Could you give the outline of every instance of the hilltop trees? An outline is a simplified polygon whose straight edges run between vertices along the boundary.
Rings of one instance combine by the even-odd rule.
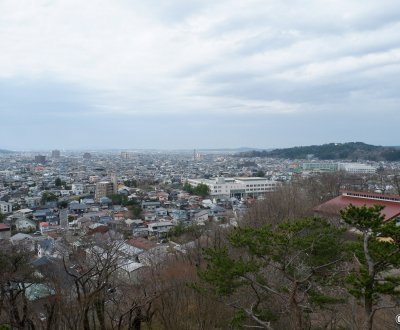
[[[341,269],[345,254],[342,245],[342,232],[336,229],[323,219],[309,218],[290,223],[285,221],[275,229],[268,225],[257,228],[237,228],[228,235],[228,244],[219,247],[205,249],[206,268],[199,270],[199,275],[205,285],[200,285],[201,289],[223,299],[237,311],[233,321],[236,326],[245,326],[273,329],[275,325],[280,328],[285,324],[286,328],[301,329],[309,328],[311,324],[310,314],[316,315],[327,305],[333,305],[342,301],[334,293]]]
[[[33,267],[28,263],[31,257],[31,253],[22,249],[17,249],[10,244],[2,242],[0,249],[0,266],[1,270],[0,275],[0,324],[8,323],[12,329],[35,329],[31,303],[28,298],[28,291],[39,279],[33,271]]]
[[[395,269],[400,268],[400,227],[396,226],[395,222],[384,223],[384,216],[380,213],[383,208],[382,206],[366,207],[356,207],[351,205],[341,212],[342,218],[350,225],[358,229],[362,234],[359,240],[351,244],[351,248],[355,261],[355,265],[347,279],[350,286],[349,292],[363,303],[365,315],[364,329],[368,330],[372,329],[375,314],[378,310],[397,307],[397,304],[388,302],[390,297],[399,297],[400,295],[398,288],[400,284],[400,275]]]

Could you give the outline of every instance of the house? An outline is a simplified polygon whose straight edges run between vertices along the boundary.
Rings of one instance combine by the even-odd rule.
[[[71,202],[68,208],[71,214],[82,214],[86,212],[87,211],[88,207],[86,204],[75,201],[76,202]]]
[[[205,208],[209,208],[213,206],[214,205],[213,202],[209,199],[204,199],[206,200],[202,200],[202,202],[201,202],[203,207]]]
[[[28,208],[23,208],[25,209],[21,209],[15,212],[15,214],[20,214],[24,216],[28,216],[33,214],[33,210]]]
[[[34,219],[37,220],[46,221],[48,216],[49,216],[53,214],[52,210],[48,209],[40,209],[35,211],[34,210],[33,215]]]
[[[42,234],[50,230],[49,225],[49,223],[47,222],[39,222],[39,229]]]
[[[80,229],[84,230],[84,231],[88,229],[90,225],[94,223],[94,222],[91,218],[87,217],[81,217],[76,220],[77,228]]]
[[[5,239],[9,239],[11,236],[11,228],[8,226],[2,223],[0,223],[0,240]]]
[[[124,219],[125,224],[129,227],[133,228],[138,227],[143,227],[144,222],[140,219],[133,219],[135,220],[130,219],[126,219],[125,221]]]
[[[157,217],[155,213],[153,212],[146,212],[144,215],[145,222],[146,221],[156,221],[157,219]]]
[[[31,232],[36,230],[36,223],[28,218],[22,217],[15,220],[15,222],[16,230],[19,231]]]
[[[80,183],[73,183],[71,189],[73,194],[76,195],[82,195],[84,192],[84,185]]]
[[[37,247],[38,251],[38,257],[40,258],[46,255],[46,256],[50,256],[53,254],[54,250],[54,241],[52,238],[48,238],[43,240],[38,241]]]
[[[112,200],[110,198],[106,197],[101,197],[99,200],[100,204],[103,206],[108,206],[112,205]]]
[[[30,235],[22,233],[18,233],[10,237],[10,243],[11,241],[12,245],[16,245],[25,247],[26,249],[30,251],[34,251],[35,249],[35,239]]]
[[[161,205],[159,201],[142,201],[141,208],[144,210],[155,210],[155,209],[160,207]]]
[[[220,206],[216,205],[215,205],[211,207],[209,213],[212,216],[224,216],[226,212],[226,209]]]
[[[167,210],[165,208],[161,207],[157,208],[155,212],[156,212],[157,217],[163,217],[167,216]]]
[[[173,223],[164,221],[162,221],[158,222],[150,223],[148,226],[149,235],[159,236],[166,233],[175,226]]]
[[[157,246],[157,244],[153,241],[151,241],[141,237],[136,237],[128,240],[126,243],[136,248],[141,250],[143,253],[143,251],[147,251]]]
[[[379,205],[384,207],[381,213],[385,218],[385,221],[389,221],[393,220],[400,224],[400,196],[379,194],[375,193],[348,191],[342,191],[340,196],[334,198],[318,206],[314,209],[315,213],[322,216],[326,216],[337,219],[340,218],[340,211],[344,209],[351,204],[357,207],[368,206],[366,207],[371,207],[375,205]]]
[[[199,212],[195,213],[193,219],[196,224],[204,225],[207,220],[208,222],[209,212],[208,210],[202,210]]]

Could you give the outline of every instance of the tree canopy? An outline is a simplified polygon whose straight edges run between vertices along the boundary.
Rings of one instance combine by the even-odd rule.
[[[310,326],[309,314],[323,308],[327,305],[334,305],[342,300],[333,294],[331,288],[336,286],[340,281],[338,274],[346,255],[343,245],[342,231],[331,226],[327,221],[317,218],[308,218],[292,222],[284,222],[274,229],[267,225],[260,228],[245,227],[236,229],[229,234],[227,244],[220,247],[208,248],[204,251],[207,265],[205,269],[199,269],[199,275],[202,280],[201,289],[223,298],[237,310],[236,316],[233,322],[239,327],[248,322],[252,322],[263,328],[272,329],[274,322],[278,324],[283,315],[293,315],[289,321],[293,323],[293,328],[302,329]]]
[[[53,193],[48,191],[44,191],[41,198],[41,204],[45,204],[46,202],[57,201],[58,201],[58,197]]]
[[[210,192],[210,187],[209,189],[208,185],[201,183],[194,187],[192,186],[186,181],[183,187],[183,190],[192,194],[198,195],[199,196],[204,197],[208,196]]]
[[[383,206],[378,205],[371,207],[364,206],[360,207],[351,205],[341,212],[341,216],[347,223],[360,231],[361,235],[359,239],[350,245],[357,267],[354,267],[347,278],[350,294],[360,300],[364,306],[365,318],[364,329],[371,330],[375,314],[377,310],[388,308],[395,308],[398,304],[394,301],[389,304],[387,303],[388,297],[399,297],[400,275],[394,269],[400,268],[400,229],[394,221],[386,222],[384,217],[381,213]]]

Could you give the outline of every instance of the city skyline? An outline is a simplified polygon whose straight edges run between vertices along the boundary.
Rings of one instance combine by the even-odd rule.
[[[185,149],[250,147],[255,148],[275,148],[338,142],[360,141],[371,144],[391,146],[400,144],[394,135],[400,120],[399,104],[400,76],[400,9],[396,1],[322,1],[296,2],[272,1],[183,1],[132,3],[124,0],[112,1],[41,0],[34,3],[27,1],[5,1],[0,3],[0,40],[3,50],[0,54],[0,113],[4,119],[0,131],[0,149],[21,150],[82,149]]]

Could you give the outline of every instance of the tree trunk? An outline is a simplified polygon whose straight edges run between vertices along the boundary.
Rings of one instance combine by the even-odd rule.
[[[105,324],[104,307],[104,300],[102,299],[97,299],[95,303],[96,313],[99,322],[100,328],[102,330],[106,330]]]
[[[363,245],[364,253],[368,267],[368,274],[369,278],[365,288],[364,297],[364,307],[365,317],[364,326],[364,330],[372,330],[373,316],[373,298],[374,286],[375,268],[375,264],[369,252],[369,241],[371,234],[369,231],[364,233],[364,240]]]
[[[90,330],[89,315],[88,316],[89,312],[89,308],[87,306],[84,310],[83,317],[83,326],[84,330]]]
[[[297,290],[298,286],[298,284],[295,280],[294,284],[294,288],[293,288],[291,296],[290,301],[291,308],[294,313],[296,321],[296,329],[301,330],[303,330],[303,322],[302,311],[300,307],[299,309],[298,303],[296,299]]]

